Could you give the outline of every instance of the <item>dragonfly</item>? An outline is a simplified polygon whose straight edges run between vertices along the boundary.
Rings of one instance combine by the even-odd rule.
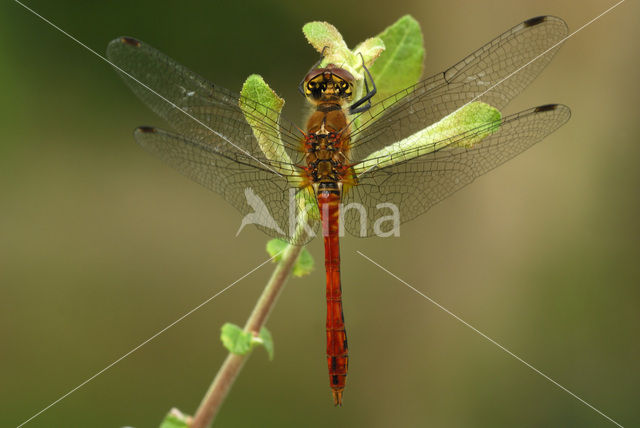
[[[143,147],[191,179],[221,195],[266,234],[301,246],[308,242],[321,231],[325,246],[327,363],[334,405],[342,405],[349,359],[342,300],[339,241],[341,228],[358,237],[376,236],[376,225],[362,224],[362,212],[375,219],[380,203],[396,206],[400,224],[415,218],[475,179],[534,145],[564,124],[570,117],[570,108],[560,104],[548,104],[490,120],[468,129],[452,128],[448,134],[429,132],[473,102],[485,103],[500,111],[546,67],[569,32],[566,23],[558,17],[540,16],[518,24],[441,73],[428,77],[388,98],[375,101],[376,83],[365,73],[366,95],[356,100],[356,81],[350,72],[336,65],[314,66],[299,86],[312,108],[305,130],[254,99],[233,93],[206,80],[145,43],[130,37],[118,37],[108,45],[107,56],[136,95],[175,129],[175,133],[148,126],[136,128],[134,138]],[[343,209],[350,204],[358,204],[359,210]],[[291,227],[292,207],[297,221]],[[426,141],[417,146],[409,143],[416,140]]]

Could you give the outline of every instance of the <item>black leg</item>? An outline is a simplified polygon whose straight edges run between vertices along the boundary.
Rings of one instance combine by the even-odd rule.
[[[367,110],[371,107],[371,98],[377,93],[377,89],[374,81],[367,67],[365,66],[364,61],[361,53],[362,62],[362,66],[366,73],[365,79],[364,79],[366,94],[360,99],[352,104],[349,108],[349,113],[354,114],[363,112]],[[373,89],[369,90],[367,79],[367,75],[372,84]]]

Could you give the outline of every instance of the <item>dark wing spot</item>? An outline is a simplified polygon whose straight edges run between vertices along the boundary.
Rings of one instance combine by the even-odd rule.
[[[141,42],[136,39],[129,37],[121,37],[121,39],[122,43],[131,45],[137,47],[141,46]]]
[[[545,16],[540,16],[532,18],[531,18],[527,20],[523,23],[525,27],[531,27],[539,24],[545,21],[548,18]]]
[[[136,129],[136,132],[145,133],[155,133],[157,132],[156,128],[147,126],[141,126]]]
[[[558,106],[558,104],[546,104],[548,105],[544,105],[536,107],[534,111],[535,113],[547,111],[551,111],[555,110]]]

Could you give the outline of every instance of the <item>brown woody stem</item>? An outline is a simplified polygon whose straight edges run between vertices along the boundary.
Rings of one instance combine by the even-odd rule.
[[[242,355],[229,353],[223,364],[220,368],[202,401],[190,424],[190,428],[208,428],[214,420],[220,408],[249,354]],[[255,306],[244,327],[244,331],[258,335],[266,321],[303,247],[290,245],[283,251],[282,257]]]

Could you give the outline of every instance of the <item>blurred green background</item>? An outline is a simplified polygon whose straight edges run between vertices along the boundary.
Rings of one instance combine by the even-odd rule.
[[[639,4],[629,1],[570,39],[545,71],[505,112],[510,113],[535,105],[558,102],[571,106],[574,116],[564,127],[523,155],[492,172],[406,226],[399,239],[343,239],[343,284],[351,363],[343,409],[332,406],[324,356],[324,278],[321,241],[309,245],[318,265],[312,276],[289,281],[267,325],[275,337],[276,359],[270,363],[260,348],[250,358],[221,411],[216,426],[377,427],[613,426],[610,422],[354,253],[362,251],[623,425],[640,426],[640,238],[639,50]],[[167,126],[138,101],[108,65],[13,2],[0,5],[0,305],[0,426],[15,426],[265,260],[266,237],[250,227],[234,238],[242,217],[220,197],[191,182],[136,146],[131,131],[140,124]],[[439,1],[205,2],[121,1],[99,2],[29,0],[28,5],[102,54],[109,40],[124,34],[141,38],[210,80],[237,92],[247,75],[258,72],[288,101],[284,114],[301,123],[303,102],[295,86],[318,56],[302,37],[301,26],[311,20],[327,20],[338,27],[351,47],[409,12],[422,24],[427,53],[425,75],[440,72],[521,20],[545,13],[561,16],[573,31],[614,3],[606,1]],[[218,339],[220,326],[227,321],[243,324],[273,267],[267,265],[31,422],[32,427],[155,427],[172,406],[193,413],[226,353]]]

